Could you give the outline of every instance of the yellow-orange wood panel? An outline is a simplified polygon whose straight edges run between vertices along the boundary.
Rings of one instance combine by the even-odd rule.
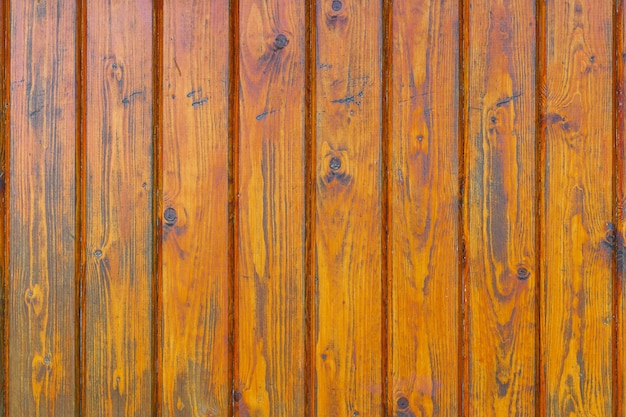
[[[75,303],[75,249],[76,227],[75,192],[75,137],[76,129],[75,62],[76,2],[69,0],[42,2],[11,2],[11,90],[10,167],[11,183],[8,216],[11,244],[9,248],[9,333],[8,416],[65,416],[74,413],[76,396]]]
[[[467,120],[464,145],[466,198],[464,208],[464,233],[467,257],[465,270],[467,290],[466,327],[468,372],[465,377],[467,413],[472,416],[534,415],[536,390],[535,339],[536,330],[535,285],[537,278],[535,256],[536,195],[535,190],[535,116],[535,10],[532,4],[524,1],[472,0],[468,12],[464,83]]]
[[[626,319],[624,206],[626,197],[624,93],[626,74],[623,0],[135,0],[3,0],[0,7],[0,415],[13,416],[506,416],[623,415]]]
[[[381,208],[382,122],[381,70],[382,58],[382,2],[378,0],[324,0],[317,2],[316,18],[315,103],[314,111],[316,184],[315,247],[316,310],[314,320],[315,350],[315,405],[318,415],[362,416],[381,415],[383,401],[382,312],[381,260],[382,222]]]
[[[229,302],[228,219],[228,97],[229,9],[227,1],[165,0],[163,4],[162,149],[163,183],[163,200],[160,209],[162,228],[162,338],[162,416],[228,416],[230,399],[228,327]]]
[[[305,360],[304,337],[305,331],[304,264],[305,222],[304,167],[305,9],[305,2],[293,0],[250,0],[241,3],[238,18],[239,50],[239,96],[238,143],[235,161],[237,195],[236,274],[236,315],[234,387],[235,414],[241,416],[256,416],[303,415],[305,408]]]
[[[626,396],[624,389],[626,385],[626,374],[623,370],[626,362],[626,350],[624,344],[626,337],[626,326],[623,321],[626,317],[626,293],[624,287],[626,276],[626,145],[626,120],[624,110],[624,99],[626,95],[626,67],[624,63],[626,59],[626,33],[623,29],[626,25],[623,1],[618,1],[613,12],[613,37],[614,41],[613,59],[614,83],[613,90],[615,94],[613,102],[613,120],[616,137],[615,172],[617,185],[615,199],[617,206],[615,212],[617,224],[617,237],[615,241],[616,259],[616,270],[617,274],[613,286],[614,290],[613,297],[615,328],[614,334],[617,339],[614,343],[614,370],[615,382],[613,395],[615,408],[612,413],[619,416],[623,415]]]
[[[545,26],[544,90],[543,126],[545,161],[541,168],[543,180],[542,198],[541,329],[541,364],[544,375],[546,413],[550,416],[579,415],[612,416],[612,332],[612,291],[613,287],[612,252],[615,236],[613,221],[613,182],[612,81],[612,3],[587,0],[548,0],[545,5],[545,21],[538,23]]]
[[[392,403],[394,415],[451,416],[459,415],[459,282],[458,250],[459,216],[458,171],[459,167],[458,128],[459,103],[458,2],[447,0],[433,0],[417,3],[411,0],[395,0],[393,4],[393,73],[390,105],[392,110],[392,159],[390,173],[392,180],[391,217],[392,290],[391,339]]]
[[[153,117],[152,4],[150,0],[130,1],[95,0],[86,2],[86,136],[84,140],[86,165],[84,171],[86,192],[85,199],[86,266],[83,329],[84,367],[83,410],[85,416],[153,416],[153,374],[154,370],[152,331],[153,219]]]
[[[0,415],[6,415],[6,404],[8,399],[6,381],[8,371],[7,326],[6,320],[7,316],[7,307],[6,297],[9,277],[8,264],[9,256],[7,252],[9,242],[6,216],[8,214],[9,160],[10,137],[9,110],[10,99],[9,94],[10,70],[9,65],[10,51],[9,46],[10,10],[10,3],[5,2],[0,5],[0,55],[0,301],[0,356],[2,360],[0,367]]]

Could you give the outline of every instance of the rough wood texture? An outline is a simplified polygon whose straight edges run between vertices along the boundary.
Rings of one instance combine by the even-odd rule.
[[[542,235],[543,250],[541,300],[542,340],[542,361],[545,377],[547,415],[612,415],[612,291],[613,287],[612,250],[615,239],[615,228],[612,222],[613,203],[612,166],[612,7],[611,2],[598,2],[590,0],[548,0],[546,6],[546,63],[547,76],[545,120],[545,151]]]
[[[304,411],[304,329],[305,302],[304,297],[304,200],[304,61],[305,47],[304,2],[289,0],[250,0],[241,5],[239,19],[240,65],[239,142],[237,164],[234,168],[238,170],[238,208],[239,224],[237,238],[237,310],[235,402],[236,414],[240,416],[277,416],[302,415]]]
[[[625,64],[624,0],[3,0],[0,9],[0,415],[13,416],[392,416],[618,416],[625,411],[626,225]]]
[[[381,21],[381,0],[326,0],[317,2],[316,113],[316,215],[315,276],[317,280],[316,337],[316,406],[318,415],[362,416],[379,415],[382,410],[382,394],[381,275],[381,55],[382,38]]]
[[[163,187],[162,219],[163,229],[162,279],[163,331],[162,335],[163,391],[163,416],[224,416],[228,414],[230,395],[228,375],[228,253],[226,244],[228,237],[228,1],[165,0],[163,6]]]
[[[624,403],[626,403],[626,393],[623,389],[626,385],[626,374],[623,367],[626,362],[626,322],[626,292],[624,288],[626,281],[626,120],[624,110],[624,99],[626,95],[626,39],[626,15],[624,11],[624,0],[618,0],[613,16],[613,48],[613,70],[615,86],[615,95],[613,103],[613,121],[615,125],[616,141],[615,166],[616,184],[617,220],[616,259],[616,269],[617,275],[613,286],[615,329],[614,335],[617,339],[613,346],[614,364],[614,414],[620,417],[624,412]]]
[[[468,372],[465,383],[468,388],[468,414],[474,416],[533,416],[535,411],[535,336],[536,330],[535,287],[537,276],[535,265],[535,211],[535,116],[535,9],[524,1],[476,0],[469,9],[469,48],[466,57],[469,72],[466,82],[467,121],[465,155],[466,200],[465,227],[467,260],[468,308]]]
[[[88,1],[87,29],[86,178],[86,242],[87,266],[84,323],[85,383],[84,414],[88,416],[108,415],[151,416],[153,403],[152,395],[153,371],[152,344],[152,247],[153,243],[152,196],[153,177],[152,112],[152,6],[151,0],[129,1]]]
[[[75,348],[74,270],[75,208],[75,132],[76,128],[75,65],[75,6],[73,1],[51,0],[38,2],[11,2],[11,112],[13,116],[10,135],[11,139],[10,237],[9,348],[9,416],[68,416],[74,412],[76,355]]]
[[[9,256],[8,252],[9,242],[7,222],[9,201],[9,160],[10,138],[9,108],[10,100],[10,70],[9,66],[10,54],[9,38],[10,34],[10,5],[9,1],[4,1],[0,6],[0,58],[0,356],[1,360],[0,367],[0,415],[6,416],[6,406],[8,402],[8,396],[7,377],[9,364],[8,359],[7,317],[8,305],[6,297],[9,279],[8,262]]]
[[[391,175],[392,179],[392,229],[391,233],[392,275],[392,394],[393,416],[459,416],[458,379],[459,279],[458,256],[458,168],[459,164],[458,141],[458,3],[450,0],[430,0],[417,4],[411,0],[395,0],[393,4],[393,84],[391,105],[393,118]]]

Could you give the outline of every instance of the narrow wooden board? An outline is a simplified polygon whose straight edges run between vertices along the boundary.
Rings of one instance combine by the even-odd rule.
[[[626,15],[624,11],[624,0],[618,0],[613,20],[613,31],[614,47],[613,54],[614,87],[615,95],[613,103],[613,120],[615,124],[616,142],[616,156],[615,161],[617,212],[616,266],[617,275],[614,284],[613,300],[615,307],[615,335],[617,339],[614,345],[615,372],[614,389],[617,391],[613,393],[615,409],[612,411],[618,416],[624,414],[624,403],[626,403],[626,393],[623,389],[626,385],[626,373],[623,366],[626,362],[626,325],[623,321],[626,317],[626,292],[624,288],[626,281],[626,115],[624,111],[624,97],[626,97],[626,30]]]
[[[317,415],[361,416],[380,415],[382,411],[382,343],[386,337],[381,334],[382,325],[381,244],[382,234],[381,191],[382,65],[382,4],[380,0],[324,0],[317,3],[316,21],[317,44],[315,102],[316,194],[315,277],[317,281],[315,322],[316,352],[315,359]]]
[[[391,213],[392,299],[391,354],[393,415],[459,416],[458,366],[459,328],[459,212],[458,173],[460,156],[458,147],[459,83],[458,2],[450,0],[426,0],[417,6],[413,0],[395,0],[393,4],[393,13],[392,142],[391,182],[392,186]]]
[[[303,415],[305,411],[305,346],[304,250],[305,234],[304,156],[305,26],[305,2],[290,0],[250,0],[241,4],[239,18],[240,78],[238,181],[238,223],[237,310],[235,402],[236,414],[240,416],[266,416]]]
[[[612,3],[589,0],[548,0],[546,4],[546,52],[546,105],[543,123],[545,127],[545,164],[542,168],[543,176],[542,216],[541,357],[545,381],[547,415],[612,415],[612,292],[613,288],[612,251],[615,240],[615,227],[612,223],[613,211],[613,157],[612,106],[613,102]]]
[[[10,233],[9,352],[9,414],[15,416],[69,416],[74,414],[76,393],[75,306],[75,290],[74,286],[76,221],[75,198],[75,139],[76,125],[75,62],[76,11],[74,1],[62,0],[37,2],[11,2],[11,141]]]
[[[9,204],[9,161],[10,139],[9,106],[10,102],[10,70],[9,66],[10,54],[9,42],[10,30],[10,3],[6,1],[0,5],[0,57],[0,356],[1,360],[0,367],[0,415],[6,415],[6,408],[8,401],[8,392],[7,381],[9,364],[8,359],[8,325],[7,314],[8,310],[7,293],[9,277],[8,264],[8,223],[7,218],[9,214],[8,210]]]
[[[230,396],[228,337],[228,238],[228,55],[229,51],[228,16],[228,1],[163,0],[163,134],[163,160],[162,247],[162,303],[163,307],[162,358],[163,369],[162,406],[163,416],[224,416],[228,414]]]
[[[504,2],[493,0],[476,0],[469,9],[469,49],[466,56],[468,71],[466,90],[467,118],[465,157],[466,198],[464,220],[467,260],[468,309],[467,313],[468,353],[468,373],[465,384],[468,388],[468,413],[473,416],[534,415],[536,375],[535,354],[536,314],[535,302],[537,277],[535,247],[536,202],[535,97],[535,36],[536,26],[534,5],[522,1]]]
[[[152,92],[152,4],[150,0],[120,1],[95,0],[87,3],[87,37],[86,72],[87,76],[86,131],[86,271],[84,318],[85,385],[84,416],[112,415],[153,416],[152,299],[153,249],[152,190],[153,185]]]

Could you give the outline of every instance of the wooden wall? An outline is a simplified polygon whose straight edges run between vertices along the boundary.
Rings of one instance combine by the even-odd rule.
[[[626,40],[624,0],[2,0],[0,12],[0,416],[345,416],[623,416],[626,399],[626,292],[622,289],[626,268],[626,127],[624,109]]]

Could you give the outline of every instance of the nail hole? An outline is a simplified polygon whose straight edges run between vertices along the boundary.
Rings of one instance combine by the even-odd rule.
[[[342,165],[341,160],[337,157],[333,157],[330,159],[329,166],[330,168],[335,171],[340,169]]]
[[[94,252],[94,256],[97,258],[101,258],[103,254],[101,250],[100,251],[99,249]]]
[[[334,0],[332,3],[332,10],[338,12],[336,11],[340,11],[342,8],[342,2],[338,0]]]

